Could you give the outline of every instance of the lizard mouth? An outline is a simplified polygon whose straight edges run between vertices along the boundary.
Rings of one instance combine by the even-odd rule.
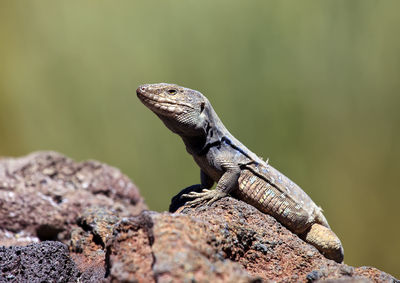
[[[139,98],[142,102],[145,105],[150,109],[155,112],[159,114],[167,114],[165,113],[172,114],[179,114],[183,113],[183,110],[175,104],[170,103],[166,102],[160,102],[159,100],[153,99],[143,96],[139,96]]]
[[[180,114],[184,112],[184,111],[181,106],[174,101],[167,98],[162,97],[158,95],[144,91],[140,86],[136,91],[138,97],[144,105],[154,112],[158,113],[159,114]]]

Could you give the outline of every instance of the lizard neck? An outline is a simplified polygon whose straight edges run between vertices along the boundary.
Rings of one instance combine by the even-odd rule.
[[[232,135],[226,128],[209,102],[208,101],[203,114],[205,122],[203,127],[200,127],[201,121],[199,120],[199,128],[203,128],[195,135],[186,135],[183,131],[180,135],[185,144],[187,152],[193,156],[199,157],[207,154],[212,147],[224,146],[222,151],[231,151],[233,156],[237,153],[241,154],[244,158],[260,163],[264,162],[259,157],[252,152]]]
[[[203,130],[198,133],[198,135],[190,135],[181,134],[181,137],[185,144],[187,151],[192,155],[200,156],[206,154],[211,147],[219,145],[225,136],[231,136],[212,107],[209,102],[204,112],[205,120],[206,121]]]

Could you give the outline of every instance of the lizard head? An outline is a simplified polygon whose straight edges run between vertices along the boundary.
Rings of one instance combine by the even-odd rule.
[[[147,84],[139,86],[136,91],[137,95],[141,102],[158,116],[170,130],[182,136],[197,136],[205,134],[207,125],[207,115],[204,113],[210,109],[210,104],[207,99],[200,92],[173,84],[160,83],[158,84]]]

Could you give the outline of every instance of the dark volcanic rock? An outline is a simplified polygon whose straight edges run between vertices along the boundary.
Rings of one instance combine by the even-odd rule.
[[[0,247],[0,282],[76,282],[79,276],[79,272],[75,264],[69,256],[68,246],[59,242],[54,242],[46,241],[41,243],[26,246]]]
[[[312,246],[303,241],[270,216],[262,213],[253,207],[230,197],[215,202],[212,206],[193,208],[183,206],[184,202],[178,199],[171,206],[177,213],[162,213],[143,211],[146,207],[136,188],[131,181],[116,169],[94,161],[77,163],[55,152],[33,153],[25,158],[0,160],[0,245],[14,245],[0,248],[0,282],[236,282],[259,282],[263,281],[288,282],[400,282],[388,274],[371,267],[353,267],[326,259]],[[59,242],[40,241],[49,239],[63,241]],[[199,189],[195,186],[190,189]]]
[[[0,228],[9,235],[24,232],[26,236],[36,237],[42,240],[55,240],[66,241],[80,214],[88,207],[101,207],[115,211],[121,216],[130,216],[139,214],[146,206],[135,185],[117,169],[95,161],[89,161],[77,163],[66,157],[54,152],[37,152],[21,158],[6,158],[0,160]],[[12,243],[12,237],[1,237],[0,243]],[[17,240],[12,244],[18,244]]]

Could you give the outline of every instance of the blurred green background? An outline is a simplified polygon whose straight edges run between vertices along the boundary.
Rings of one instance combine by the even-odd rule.
[[[344,244],[345,262],[351,265],[372,265],[400,277],[399,201],[400,153],[400,93],[400,1],[338,0],[330,1],[224,1],[0,1],[0,156],[20,156],[36,150],[56,150],[78,160],[96,159],[118,167],[134,180],[152,210],[162,211],[167,209],[170,198],[181,189],[199,181],[199,171],[178,137],[170,133],[157,117],[143,106],[136,97],[135,89],[141,83],[172,82],[202,91],[209,99],[228,129],[246,145],[298,183],[324,210],[329,222]]]

